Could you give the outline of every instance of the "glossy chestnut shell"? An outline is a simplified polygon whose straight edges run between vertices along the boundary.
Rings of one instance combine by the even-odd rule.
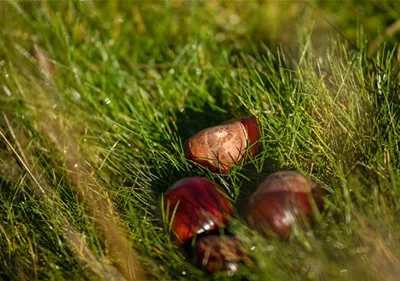
[[[209,235],[203,236],[197,240],[193,250],[194,263],[200,268],[210,273],[225,272],[231,275],[236,272],[241,264],[251,265],[252,261],[248,255],[240,240],[233,236],[213,234]]]
[[[234,165],[240,162],[245,158],[246,150],[250,147],[249,151],[250,156],[254,156],[258,151],[261,145],[257,142],[260,138],[259,126],[255,117],[252,116],[248,118],[243,118],[239,121],[228,123],[204,129],[200,131],[186,141],[185,146],[185,152],[186,158],[195,162],[209,169],[214,172],[226,173],[230,171]]]
[[[180,244],[185,244],[195,236],[205,233],[215,231],[226,226],[230,222],[230,218],[233,214],[233,207],[228,197],[223,191],[221,187],[214,182],[202,177],[193,177],[183,179],[177,182],[166,191],[164,198],[164,206],[168,215],[168,220],[172,222],[172,230]]]
[[[273,233],[284,239],[289,237],[293,226],[296,222],[303,223],[301,222],[313,223],[313,203],[320,212],[323,208],[322,189],[315,183],[297,172],[289,171],[283,171],[272,174],[262,183],[251,197],[248,204],[246,216],[249,225],[265,235],[269,235]]]

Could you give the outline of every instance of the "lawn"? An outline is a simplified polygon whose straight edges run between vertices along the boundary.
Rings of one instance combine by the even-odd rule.
[[[11,1],[0,1],[0,279],[5,280],[385,280],[397,280],[400,273],[400,47],[400,2],[390,1],[226,1]],[[195,267],[172,237],[161,206],[163,193],[177,180],[191,176],[203,176],[218,182],[229,195],[235,207],[235,218],[229,230],[241,239],[253,261],[251,266],[242,266],[234,277],[224,274],[210,275]],[[296,228],[288,241],[264,237],[248,227],[243,217],[243,211],[250,196],[260,182],[274,171],[297,170],[321,185],[325,192],[325,210],[316,216],[316,223],[312,227]],[[185,159],[183,148],[186,139],[202,129],[252,114],[260,121],[262,151],[249,161],[238,165],[227,175],[213,173]]]

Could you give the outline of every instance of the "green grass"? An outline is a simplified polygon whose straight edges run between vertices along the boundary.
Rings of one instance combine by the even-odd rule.
[[[187,2],[179,1],[133,2],[11,1],[0,3],[0,129],[5,138],[0,138],[0,279],[13,280],[168,280],[396,280],[400,270],[400,66],[399,31],[400,4],[392,1],[366,2],[351,1],[341,2]],[[235,276],[210,276],[191,265],[180,248],[171,240],[169,230],[164,224],[160,207],[163,192],[180,178],[197,175],[205,176],[218,182],[227,190],[238,210],[230,230],[241,238],[255,262],[253,268],[244,268]],[[258,183],[271,173],[282,169],[295,169],[313,178],[326,189],[326,211],[319,216],[313,229],[297,229],[290,241],[267,240],[248,228],[242,219],[243,207]],[[183,156],[183,142],[198,130],[249,114],[257,116],[261,125],[263,150],[249,163],[237,167],[227,176],[214,174],[190,163]],[[34,57],[38,52],[49,59],[56,71],[54,75]]]

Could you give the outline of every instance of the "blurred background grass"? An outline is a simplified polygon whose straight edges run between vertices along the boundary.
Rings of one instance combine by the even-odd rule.
[[[399,120],[400,2],[390,1],[303,1],[203,1],[100,1],[8,1],[0,3],[0,127],[2,135],[0,143],[0,237],[0,276],[5,280],[227,280],[396,280],[399,273],[400,206],[399,171]],[[242,239],[255,261],[254,267],[241,270],[237,276],[209,276],[197,269],[170,239],[169,230],[163,224],[159,207],[161,194],[178,179],[195,175],[207,176],[225,187],[238,208],[237,219],[230,229]],[[322,214],[313,230],[297,230],[289,242],[264,239],[246,227],[240,216],[242,207],[259,182],[272,172],[286,168],[296,169],[311,177],[327,190],[327,211]],[[182,142],[200,129],[253,113],[262,123],[264,149],[251,163],[238,167],[227,176],[218,176],[189,163],[183,158]]]

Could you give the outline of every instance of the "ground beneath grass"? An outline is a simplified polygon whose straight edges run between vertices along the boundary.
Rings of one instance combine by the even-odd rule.
[[[171,1],[100,1],[2,1],[0,5],[0,279],[11,280],[397,280],[400,273],[400,47],[400,2],[386,1],[294,2],[221,1],[199,2]],[[225,188],[237,210],[230,231],[241,239],[255,263],[250,267],[243,266],[236,276],[210,276],[194,266],[172,239],[160,208],[163,192],[176,181],[187,176],[203,176],[216,181]],[[259,183],[270,173],[285,169],[298,170],[324,187],[326,208],[312,228],[296,229],[289,241],[266,239],[249,228],[242,218],[243,207]],[[255,115],[261,124],[263,149],[250,163],[239,165],[227,175],[214,174],[186,160],[183,153],[183,145],[186,139],[201,129],[247,115]]]

